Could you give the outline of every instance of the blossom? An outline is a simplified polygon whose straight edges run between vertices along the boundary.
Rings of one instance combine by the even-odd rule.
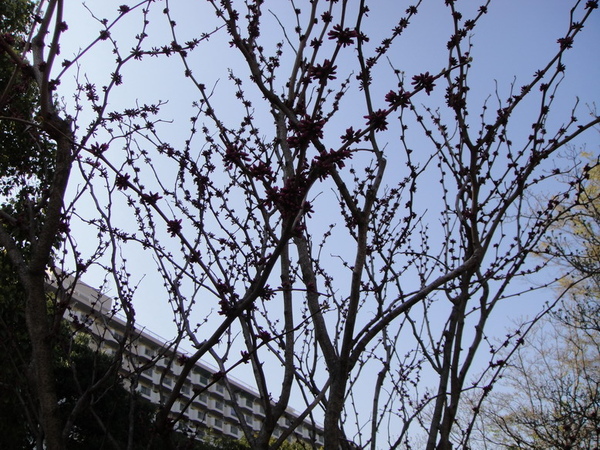
[[[435,77],[429,74],[429,72],[425,72],[425,73],[413,76],[413,80],[412,85],[414,85],[416,89],[424,89],[428,96],[435,86],[434,79],[435,81]]]
[[[261,328],[258,329],[257,337],[263,341],[266,342],[270,340],[271,340],[271,336],[269,332]]]
[[[340,150],[331,150],[328,152],[324,152],[315,157],[311,163],[311,168],[319,179],[324,179],[334,171],[336,167],[341,168],[345,166],[344,160],[352,156],[350,150],[346,149]]]
[[[301,120],[293,127],[295,130],[295,135],[288,137],[287,141],[289,146],[293,148],[301,148],[307,146],[312,139],[318,139],[323,137],[323,126],[325,125],[326,121],[322,119],[314,119],[307,115],[305,118]]]
[[[405,107],[409,106],[411,94],[403,90],[401,90],[398,92],[391,90],[385,95],[385,100],[392,106],[398,106]]]
[[[307,181],[304,173],[300,177],[293,177],[286,179],[284,186],[280,188],[278,186],[267,189],[267,200],[266,202],[268,206],[272,205],[281,212],[282,216],[287,217],[293,217],[303,210],[304,206],[304,198],[308,188]]]
[[[354,127],[349,127],[344,135],[340,136],[340,139],[344,142],[355,143],[359,141],[360,139],[360,133],[363,131],[360,129],[356,131],[352,128]]]
[[[141,199],[142,203],[150,205],[155,205],[158,200],[162,198],[158,193],[154,193],[150,192],[149,194],[141,194]]]
[[[323,65],[318,64],[315,66],[310,68],[309,75],[311,78],[319,80],[321,85],[326,85],[327,80],[331,80],[336,79],[335,73],[336,73],[337,66],[332,64],[330,60],[326,59],[323,63]]]
[[[560,45],[561,50],[569,49],[572,48],[573,41],[574,41],[573,37],[569,36],[567,36],[563,38],[559,38],[557,41]]]
[[[115,186],[120,190],[126,190],[130,185],[129,180],[131,175],[127,174],[123,174],[121,175],[117,175],[115,179]]]
[[[98,157],[102,155],[108,148],[108,144],[105,143],[101,144],[95,143],[97,144],[92,144],[90,151],[93,155]]]
[[[272,170],[270,166],[263,162],[258,163],[253,165],[248,169],[253,178],[263,181],[271,181],[275,178]]]
[[[226,146],[225,153],[223,157],[223,161],[225,162],[228,169],[232,167],[235,163],[236,165],[250,160],[248,153],[244,151],[239,147],[235,145],[231,144]]]
[[[377,131],[382,131],[387,129],[388,122],[387,121],[387,110],[380,109],[368,115],[363,117],[368,119],[367,125]]]
[[[349,28],[342,29],[341,25],[337,24],[333,28],[328,34],[330,40],[337,39],[338,43],[344,47],[354,44],[353,38],[358,38],[358,32]]]
[[[174,220],[168,220],[167,223],[167,230],[172,237],[173,237],[181,231],[182,227],[181,223],[182,221],[181,219],[177,220],[173,219]]]

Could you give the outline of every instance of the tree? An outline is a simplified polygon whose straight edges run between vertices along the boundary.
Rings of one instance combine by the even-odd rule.
[[[90,337],[83,331],[64,322],[53,348],[54,377],[57,381],[56,388],[60,406],[59,411],[64,421],[72,420],[73,424],[65,442],[68,449],[111,448],[110,441],[125,448],[130,434],[129,418],[131,413],[136,420],[133,425],[135,449],[146,448],[149,437],[145,431],[149,428],[156,408],[147,401],[130,392],[117,377],[117,372],[111,368],[115,364],[111,357],[94,349],[90,344]],[[1,316],[0,329],[0,383],[2,407],[0,411],[0,442],[3,448],[20,449],[42,448],[43,435],[37,416],[36,399],[30,388],[28,381],[31,346],[26,331],[23,297],[25,293],[15,273],[7,263],[5,255],[0,255],[1,264],[0,303]],[[84,393],[94,391],[83,412],[74,418],[68,417]],[[112,373],[112,377],[105,377],[106,373]],[[51,297],[47,302],[52,305]]]
[[[122,380],[117,380],[117,373],[112,379],[103,377],[109,370],[114,361],[109,356],[93,351],[85,337],[79,336],[69,348],[68,358],[64,358],[58,366],[56,377],[59,381],[57,392],[61,402],[61,411],[70,414],[83,394],[100,381],[100,386],[96,386],[87,407],[75,418],[67,443],[68,449],[113,448],[123,448],[142,449],[147,448],[150,437],[147,431],[151,426],[156,407],[140,396],[124,386]],[[134,417],[133,424],[130,417]]]
[[[29,419],[30,415],[35,413],[35,407],[28,402],[32,398],[27,392],[29,387],[23,374],[27,374],[27,364],[30,359],[30,350],[25,326],[24,310],[18,306],[22,304],[23,291],[19,289],[14,272],[1,253],[0,262],[1,266],[0,275],[0,347],[2,351],[0,358],[0,396],[1,400],[0,417],[0,430],[3,446],[17,449],[26,448],[31,436],[36,436],[36,429],[31,429],[32,423]]]
[[[560,306],[534,327],[524,347],[519,349],[504,372],[499,391],[484,403],[480,432],[485,443],[496,448],[534,449],[595,448],[600,444],[600,325],[598,321],[599,304],[598,231],[600,224],[598,188],[598,167],[592,159],[585,170],[586,176],[579,180],[578,193],[570,203],[563,201],[555,227],[542,246],[540,253],[564,272],[560,284]]]
[[[561,313],[560,319],[571,327],[581,328],[596,331],[600,330],[600,325],[598,321],[600,290],[600,242],[598,238],[600,230],[600,171],[595,160],[584,154],[589,159],[584,169],[585,175],[579,185],[577,194],[574,201],[564,206],[560,218],[542,251],[543,255],[564,268],[563,286],[568,289],[572,300]]]
[[[598,331],[590,332],[567,326],[554,320],[543,322],[527,341],[527,345],[521,348],[508,366],[499,385],[497,393],[493,394],[483,410],[481,431],[482,437],[489,448],[540,449],[594,449],[600,444],[599,394],[600,382],[600,343]]]
[[[67,225],[64,216],[64,197],[77,146],[85,143],[85,136],[76,143],[70,121],[60,109],[55,97],[56,81],[50,78],[53,62],[60,50],[59,41],[65,25],[61,20],[62,6],[50,1],[45,10],[26,0],[10,0],[0,5],[0,22],[2,26],[0,64],[0,77],[2,88],[0,95],[0,143],[2,150],[0,161],[0,210],[3,281],[3,347],[12,352],[6,354],[13,377],[10,402],[17,396],[20,407],[10,419],[22,419],[23,426],[13,428],[15,441],[26,442],[32,438],[37,448],[63,449],[76,421],[75,413],[84,406],[91,411],[89,402],[95,391],[106,386],[98,380],[114,379],[115,365],[110,363],[110,370],[98,377],[92,385],[79,384],[86,388],[79,392],[71,411],[60,411],[65,399],[60,397],[55,376],[62,363],[54,351],[60,343],[63,316],[68,306],[63,297],[47,295],[47,274],[56,268],[56,254],[64,238]],[[25,319],[28,340],[23,340],[21,318]],[[55,26],[51,44],[46,48],[47,33]],[[67,354],[61,359],[70,361],[71,355]],[[3,378],[3,385],[9,383],[9,378]],[[11,267],[6,266],[5,260],[10,261]],[[15,373],[28,375],[25,379]]]
[[[415,434],[424,433],[426,449],[449,449],[463,391],[490,392],[486,377],[469,383],[488,341],[487,330],[496,307],[514,296],[519,277],[541,270],[528,260],[557,218],[559,203],[523,213],[528,196],[541,185],[556,190],[557,199],[574,192],[576,185],[560,188],[551,181],[574,170],[568,164],[552,167],[553,156],[600,122],[597,113],[579,123],[574,112],[554,107],[570,50],[597,8],[598,1],[573,1],[566,29],[559,34],[553,51],[539,57],[537,70],[520,86],[512,83],[493,92],[493,103],[475,92],[477,68],[476,31],[483,30],[493,1],[474,8],[449,0],[436,4],[445,18],[444,54],[436,61],[407,64],[395,55],[429,4],[384,8],[376,3],[314,0],[306,4],[210,0],[201,6],[200,18],[210,10],[217,16],[198,32],[197,25],[180,28],[193,13],[166,2],[141,1],[103,14],[91,12],[99,31],[74,55],[65,56],[66,6],[61,0],[49,0],[33,17],[31,39],[22,56],[3,35],[0,44],[16,69],[33,75],[39,90],[39,113],[30,124],[44,131],[52,143],[53,171],[26,221],[38,228],[19,246],[14,231],[26,228],[11,209],[4,208],[0,240],[27,291],[26,313],[47,448],[61,449],[71,424],[58,416],[50,353],[53,331],[44,299],[44,269],[80,276],[86,271],[102,271],[111,277],[131,334],[134,327],[137,284],[128,252],[152,253],[175,323],[171,349],[187,342],[193,350],[153,424],[154,443],[169,449],[174,424],[171,411],[186,377],[200,358],[213,357],[224,382],[243,367],[252,374],[266,414],[260,431],[255,435],[238,412],[239,422],[252,449],[279,447],[297,423],[271,444],[272,433],[294,394],[305,402],[299,419],[323,416],[327,448],[408,446]],[[168,67],[179,66],[194,93],[190,129],[183,139],[180,122],[176,134],[170,133],[170,117],[161,115],[168,106],[146,91],[148,98],[127,104],[125,87],[143,83],[148,73],[131,80],[131,70],[170,58]],[[214,47],[233,58],[228,75],[229,90],[220,91],[204,63],[200,68],[194,57]],[[73,71],[78,76],[72,104],[58,109],[53,94]],[[85,71],[86,57],[96,51],[112,54],[98,71]],[[51,323],[59,323],[69,303],[69,290],[62,289]],[[95,231],[98,242],[88,249],[76,230]],[[459,433],[462,447],[468,444],[476,413]],[[502,366],[493,347],[486,374],[496,373]],[[81,181],[67,196],[66,186],[72,168]],[[371,399],[367,415],[358,402],[367,390]],[[170,35],[152,34],[156,22],[167,26]],[[126,33],[139,17],[137,35]],[[432,380],[428,390],[419,380]]]
[[[51,429],[57,429],[56,418],[57,402],[52,374],[51,348],[53,344],[47,339],[46,308],[46,298],[43,288],[43,278],[53,244],[62,202],[61,186],[66,186],[66,176],[57,176],[53,192],[45,192],[41,186],[50,185],[54,172],[53,160],[54,150],[51,139],[46,139],[46,132],[56,134],[58,129],[47,115],[55,108],[47,92],[40,91],[39,81],[44,77],[32,80],[34,71],[22,60],[20,54],[26,52],[28,28],[31,20],[33,5],[26,1],[3,2],[0,12],[2,27],[0,70],[2,89],[0,100],[0,109],[3,120],[0,129],[2,152],[0,167],[2,197],[2,251],[10,256],[15,267],[28,290],[30,297],[26,307],[15,309],[20,313],[24,311],[30,335],[37,337],[31,340],[32,356],[38,363],[35,371],[37,392],[44,411],[45,428],[49,436],[49,448],[58,448],[52,445]],[[47,117],[48,131],[34,123],[34,116],[41,111]],[[47,208],[49,229],[40,219],[40,208]],[[34,273],[38,280],[37,289],[29,282]],[[19,337],[20,331],[13,328],[8,334]],[[30,241],[33,235],[40,242],[39,246]],[[32,266],[24,262],[29,257],[35,262]],[[20,400],[25,406],[31,398]],[[23,416],[23,412],[13,417]],[[25,218],[28,213],[34,216]]]

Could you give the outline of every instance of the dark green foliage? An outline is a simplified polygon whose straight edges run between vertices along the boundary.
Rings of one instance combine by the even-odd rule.
[[[129,434],[133,433],[134,449],[146,448],[150,435],[150,429],[155,407],[146,400],[130,392],[125,388],[113,366],[114,361],[111,357],[91,349],[87,335],[73,334],[66,322],[61,330],[55,350],[57,388],[61,413],[67,418],[85,391],[92,391],[80,414],[76,416],[66,447],[73,450],[112,448],[111,439],[126,449]],[[23,291],[5,260],[4,254],[0,255],[0,449],[25,449],[34,448],[36,430],[38,426],[35,416],[35,397],[28,387],[27,377],[30,354],[30,347],[25,327]]]
[[[5,0],[0,3],[0,30],[4,33],[22,33],[27,29],[27,25],[34,8],[34,4],[27,0]]]
[[[52,175],[53,165],[54,147],[37,125],[39,91],[27,66],[27,61],[22,59],[27,42],[28,31],[27,27],[33,12],[33,3],[26,0],[6,0],[0,3],[0,31],[2,42],[0,49],[0,114],[3,118],[0,122],[0,186],[1,206],[12,214],[25,202],[30,203],[33,199],[38,200],[47,194],[41,188]]]
[[[28,362],[30,358],[30,349],[25,325],[24,304],[24,292],[16,281],[15,275],[6,260],[4,253],[0,253],[0,448],[20,449],[31,448],[29,442],[33,434],[31,421],[27,420],[34,410],[27,382]]]
[[[94,389],[82,412],[78,416],[71,431],[67,445],[69,450],[78,450],[114,448],[110,441],[112,439],[125,449],[131,432],[133,439],[133,450],[146,448],[150,435],[150,426],[156,408],[136,393],[132,394],[123,385],[116,374],[109,376]],[[68,414],[73,410],[77,401],[82,398],[85,391],[96,385],[105,374],[110,372],[113,359],[90,348],[86,339],[79,337],[73,342],[68,355],[58,367],[57,372],[59,402],[64,413]]]
[[[208,439],[205,441],[192,440],[186,439],[179,442],[176,436],[176,448],[179,450],[247,450],[251,448],[241,441],[223,437],[214,439]]]

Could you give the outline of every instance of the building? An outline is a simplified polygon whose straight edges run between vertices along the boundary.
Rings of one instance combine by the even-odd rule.
[[[153,403],[161,404],[166,401],[182,371],[182,364],[188,355],[171,349],[169,343],[150,331],[131,327],[124,316],[115,313],[112,299],[102,294],[95,289],[81,282],[75,284],[68,287],[71,296],[67,317],[74,327],[84,327],[92,337],[91,345],[112,356],[123,348],[121,374],[130,387],[134,385],[139,394]],[[258,431],[264,418],[264,407],[258,393],[245,383],[227,376],[226,382],[216,369],[199,360],[187,376],[181,388],[181,394],[171,409],[171,414],[178,417],[181,429],[201,440],[204,436],[239,438],[243,437],[242,422],[252,430]],[[304,419],[286,439],[290,441],[299,441],[307,444],[307,448],[320,448],[323,444],[323,427],[314,422]],[[299,418],[290,407],[279,421],[272,437],[277,438]]]

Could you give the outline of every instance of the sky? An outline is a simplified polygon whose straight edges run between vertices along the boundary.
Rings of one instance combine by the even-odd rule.
[[[473,64],[471,74],[473,82],[469,96],[473,110],[478,112],[486,99],[493,103],[496,88],[502,98],[508,97],[513,81],[517,88],[529,80],[557,48],[557,39],[565,34],[568,27],[570,2],[565,0],[502,0],[491,2],[489,12],[471,36]],[[167,141],[180,146],[189,138],[190,118],[194,113],[193,103],[200,97],[189,79],[182,76],[184,69],[178,59],[160,57],[134,61],[123,72],[123,85],[116,88],[110,98],[110,108],[115,110],[140,103],[168,102],[161,108],[162,123],[156,128]],[[408,81],[414,75],[428,71],[434,74],[445,66],[447,58],[446,42],[451,31],[444,2],[440,0],[426,0],[403,37],[388,54],[389,65],[402,71]],[[600,15],[595,13],[566,56],[567,73],[555,101],[553,120],[558,123],[568,117],[576,99],[580,99],[578,114],[583,118],[600,100],[600,57],[597,44],[600,40]],[[189,56],[189,63],[194,75],[214,91],[214,105],[226,120],[233,124],[242,114],[232,92],[233,88],[227,76],[230,69],[240,76],[246,75],[243,59],[230,48],[226,34],[221,29]],[[173,332],[170,309],[160,297],[162,283],[151,258],[138,248],[128,244],[126,248],[131,277],[140,284],[135,298],[137,322],[167,339]],[[97,19],[107,18],[111,21],[122,1],[93,0],[86,2],[87,9],[77,2],[68,2],[64,16],[69,28],[63,37],[61,56],[70,59],[95,39],[102,27]],[[110,80],[114,59],[110,41],[101,41],[78,59],[79,67],[73,66],[62,74],[59,93],[67,111],[74,111],[75,77],[102,86]],[[178,0],[167,2],[181,43],[217,27],[218,23],[207,2]],[[373,3],[365,26],[371,37],[371,48],[375,47],[393,25],[398,14],[410,5],[407,1],[381,0]],[[346,126],[364,123],[360,106],[358,89],[351,87],[341,112],[325,131],[325,141],[332,135],[332,146]],[[162,13],[165,3],[157,2],[148,17],[146,47],[171,42],[170,30]],[[127,55],[143,25],[138,11],[116,24],[111,32],[123,54]],[[378,72],[373,84],[374,91],[384,107],[383,97],[397,82],[390,67],[386,66]],[[276,14],[288,33],[293,31],[289,1],[267,0],[263,8]],[[284,39],[279,25],[272,14],[265,12],[263,34],[266,47]],[[73,234],[84,253],[93,250],[95,234],[87,225],[72,223]],[[272,127],[268,109],[261,105],[260,95],[247,88],[255,100],[256,115],[265,135]],[[552,292],[545,292],[519,304],[517,315],[531,315]],[[575,143],[593,154],[599,155],[599,133],[591,132]],[[352,74],[353,50],[348,49],[338,63],[338,81]],[[425,106],[443,104],[443,90],[439,89],[419,99]],[[525,122],[532,109],[524,109],[522,126],[514,128],[514,139],[529,134],[529,123]],[[501,335],[507,323],[504,314],[515,313],[514,303],[510,303],[498,316],[497,329]],[[480,3],[469,0],[459,0],[456,7],[463,8],[465,17],[473,14]],[[115,213],[115,221],[131,227],[131,218],[124,204]],[[91,269],[82,279],[91,286],[101,284],[100,270]],[[410,134],[410,145],[417,149],[429,145],[421,134]],[[326,205],[329,189],[324,185],[315,205]],[[84,216],[96,213],[92,207],[84,203],[78,207],[78,213]],[[344,254],[345,243],[334,236],[335,251]],[[281,71],[283,77],[290,52],[285,44]],[[79,119],[82,131],[90,115],[85,108]],[[70,192],[74,193],[83,181],[74,176]],[[114,140],[109,151],[117,155],[122,144]],[[158,174],[169,177],[171,168],[156,167]],[[307,1],[295,1],[295,7],[307,8]],[[346,282],[347,276],[340,271],[338,282]],[[391,150],[397,144],[391,136],[388,144]],[[323,231],[332,219],[328,216],[323,222]],[[201,150],[203,144],[197,137],[194,144]],[[177,251],[179,245],[173,240],[173,251]],[[97,135],[98,143],[106,137]],[[432,242],[441,237],[433,235]],[[278,81],[283,86],[285,77]],[[349,1],[350,8],[357,4]],[[529,279],[532,284],[540,281]]]

